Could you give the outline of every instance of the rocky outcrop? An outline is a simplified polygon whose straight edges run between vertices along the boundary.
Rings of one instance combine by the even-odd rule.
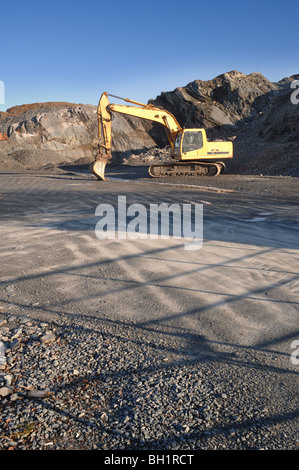
[[[278,86],[272,83],[260,74],[254,73],[246,75],[237,71],[232,71],[218,76],[211,80],[206,81],[196,80],[190,83],[184,87],[180,87],[171,92],[164,92],[155,99],[150,101],[154,104],[160,106],[175,114],[182,127],[200,127],[209,128],[217,126],[233,125],[242,119],[246,118],[263,110],[269,105],[273,95],[278,88]]]
[[[5,167],[16,167],[20,165],[31,168],[38,168],[50,165],[75,164],[89,163],[93,161],[97,152],[97,121],[96,106],[61,103],[46,103],[42,105],[37,103],[12,108],[5,113],[1,113],[0,120],[0,131],[3,138],[0,144],[0,166]],[[137,153],[156,145],[156,143],[150,135],[151,124],[137,119],[116,115],[113,121],[113,146],[115,159],[122,153],[128,151]]]
[[[26,167],[34,168],[51,164],[55,165],[64,162],[73,161],[91,156],[91,150],[96,136],[95,131],[95,111],[86,106],[63,103],[35,103],[31,105],[25,105],[12,108],[0,116],[0,131],[8,136],[8,140],[0,143],[0,157],[2,154],[2,162],[14,166],[15,162]],[[7,156],[3,160],[3,154]]]

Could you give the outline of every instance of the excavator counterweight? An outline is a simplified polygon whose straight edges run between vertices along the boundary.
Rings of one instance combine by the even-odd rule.
[[[184,176],[216,176],[225,170],[225,164],[217,159],[227,159],[233,157],[233,149],[232,142],[209,142],[206,137],[206,133],[204,129],[182,129],[175,117],[170,112],[156,107],[151,104],[145,104],[125,98],[121,98],[104,92],[100,98],[97,111],[98,121],[98,139],[99,151],[94,162],[90,166],[90,171],[100,180],[105,180],[105,172],[106,164],[112,159],[112,131],[111,124],[112,118],[111,113],[118,113],[143,118],[161,124],[165,129],[173,154],[173,163],[159,164],[150,165],[149,172],[150,176],[155,177]],[[109,102],[108,96],[112,96],[118,99],[121,99],[131,104],[130,106],[115,104]]]

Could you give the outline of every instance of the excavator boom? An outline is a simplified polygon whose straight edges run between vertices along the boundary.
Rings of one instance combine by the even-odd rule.
[[[166,131],[170,144],[174,149],[174,142],[178,131],[182,130],[179,124],[174,116],[170,113],[164,110],[156,108],[151,105],[146,105],[126,99],[124,100],[133,103],[138,104],[140,107],[112,104],[107,107],[110,112],[115,112],[128,115],[133,116],[152,121],[162,124]]]

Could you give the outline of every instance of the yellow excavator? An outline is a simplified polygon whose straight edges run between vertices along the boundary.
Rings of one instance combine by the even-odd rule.
[[[98,125],[99,151],[94,162],[89,167],[90,171],[100,180],[105,180],[105,172],[106,164],[112,159],[112,113],[118,113],[138,117],[159,123],[163,126],[165,130],[172,149],[173,162],[154,164],[149,167],[149,174],[153,177],[182,176],[217,176],[225,170],[225,164],[218,159],[229,159],[233,157],[233,146],[232,142],[217,141],[209,142],[204,129],[183,129],[172,114],[151,104],[143,104],[126,98],[122,98],[105,92],[100,97],[97,111],[98,121]],[[115,104],[109,102],[108,95],[132,104],[131,105]]]

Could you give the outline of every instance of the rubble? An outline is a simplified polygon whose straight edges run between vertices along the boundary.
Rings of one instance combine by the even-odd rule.
[[[140,165],[141,163],[146,164],[151,164],[155,162],[166,162],[172,160],[172,151],[171,146],[168,145],[162,148],[156,147],[141,152],[137,155],[133,153],[128,158],[124,158],[122,162],[124,164],[133,165]]]
[[[252,377],[244,382],[244,373],[233,361],[254,361],[254,352],[239,352],[243,357],[225,353],[231,358],[232,364],[215,355],[209,359],[202,353],[188,361],[184,361],[175,342],[164,340],[155,335],[146,337],[135,328],[133,323],[122,326],[102,323],[98,321],[87,326],[86,319],[77,318],[69,323],[61,319],[50,324],[26,317],[28,321],[24,323],[19,315],[0,315],[6,322],[5,330],[0,329],[0,335],[11,338],[22,323],[22,348],[18,352],[7,349],[7,368],[0,373],[0,450],[122,450],[179,450],[237,450],[252,449],[279,450],[295,450],[298,446],[295,432],[296,420],[288,420],[277,423],[275,416],[277,403],[271,404],[272,395],[267,384],[272,374],[266,367],[263,373],[270,375],[261,381],[259,368],[251,367]],[[37,341],[50,326],[56,333],[56,340],[46,344]],[[252,389],[256,395],[253,400]]]

